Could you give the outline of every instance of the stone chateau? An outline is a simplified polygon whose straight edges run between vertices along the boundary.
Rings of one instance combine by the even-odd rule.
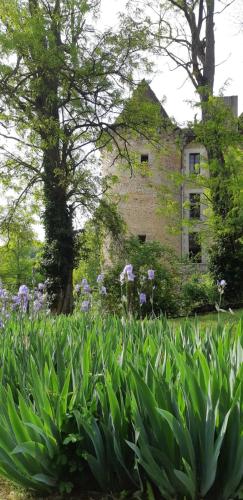
[[[204,194],[203,178],[209,175],[205,162],[206,158],[206,149],[194,140],[192,135],[172,124],[165,110],[148,84],[144,81],[144,99],[159,104],[165,125],[160,131],[161,147],[151,145],[144,137],[129,140],[129,150],[136,160],[136,168],[131,171],[126,162],[119,160],[113,162],[111,152],[103,160],[103,171],[117,176],[118,180],[113,187],[112,193],[117,201],[119,211],[126,223],[128,235],[137,236],[141,242],[156,240],[162,244],[171,247],[179,257],[188,259],[202,269],[206,269],[208,243],[207,239],[206,216],[207,206]],[[231,107],[233,112],[237,116],[238,96],[224,97],[225,103]]]

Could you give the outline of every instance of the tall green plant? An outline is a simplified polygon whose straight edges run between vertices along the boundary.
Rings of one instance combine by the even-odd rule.
[[[22,323],[10,320],[0,339],[0,373],[2,383],[0,389],[0,474],[31,489],[49,491],[60,490],[67,493],[72,490],[87,491],[91,483],[96,491],[111,492],[129,491],[130,499],[134,491],[144,492],[148,481],[155,494],[169,500],[182,498],[200,500],[240,498],[243,474],[242,404],[243,350],[242,324],[224,327],[220,322],[212,328],[203,328],[199,323],[187,322],[174,328],[165,320],[124,321],[116,317],[96,318],[88,314],[80,316],[39,319],[31,322],[24,317]]]

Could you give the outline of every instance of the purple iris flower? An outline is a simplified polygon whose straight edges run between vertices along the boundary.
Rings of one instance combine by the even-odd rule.
[[[219,287],[220,285],[223,289],[225,287],[227,283],[226,282],[223,278],[222,280],[220,280],[218,284],[219,284]]]
[[[219,290],[220,295],[223,295],[224,293],[225,288],[227,284],[225,280],[223,279],[219,281],[217,281],[218,292]]]
[[[139,294],[140,305],[141,305],[145,304],[147,299],[146,298],[146,294],[142,292]]]
[[[42,304],[43,305],[41,301],[37,299],[37,300],[34,301],[33,305],[34,311],[35,313],[39,312],[42,308]]]
[[[37,300],[42,304],[44,304],[45,300],[45,295],[43,293],[39,292],[37,292],[37,294],[35,296],[35,300]]]
[[[135,275],[133,273],[133,268],[132,264],[127,264],[124,268],[121,274],[120,275],[120,281],[122,285],[127,277],[128,282],[129,281],[134,281]]]
[[[28,288],[26,285],[21,285],[19,288],[18,294],[21,296],[21,295],[23,296],[27,296],[28,294],[29,289]]]
[[[102,283],[104,279],[104,274],[99,274],[97,278],[97,283]]]
[[[84,312],[88,312],[90,307],[90,302],[87,300],[86,300],[82,302],[81,307],[81,311]]]
[[[134,272],[127,272],[127,276],[128,280],[129,281],[133,282],[135,277],[136,276],[132,273]]]
[[[18,295],[20,298],[20,303],[21,309],[23,313],[26,313],[28,309],[28,304],[29,298],[28,294],[29,290],[27,286],[25,285],[21,285],[19,288]]]
[[[75,287],[75,291],[78,293],[80,291],[81,285],[80,284],[76,284]]]
[[[87,294],[89,294],[91,291],[91,289],[88,283],[84,285],[83,288],[83,292]]]
[[[124,275],[125,274],[132,273],[133,271],[133,266],[132,264],[129,264],[125,265],[125,266],[123,270]]]
[[[27,313],[28,309],[28,301],[26,301],[21,305],[22,311],[23,313]]]
[[[107,294],[107,290],[105,286],[102,286],[100,289],[101,296],[102,295],[106,295]]]
[[[16,310],[21,302],[21,298],[18,296],[12,296],[12,302],[13,300],[12,309],[15,310]]]
[[[88,284],[88,282],[86,278],[83,278],[81,282],[81,286],[83,287]]]
[[[45,284],[43,283],[39,283],[38,286],[38,290],[41,292],[43,292],[45,288]]]
[[[155,275],[155,271],[151,269],[149,270],[148,271],[148,278],[149,280],[153,280]]]

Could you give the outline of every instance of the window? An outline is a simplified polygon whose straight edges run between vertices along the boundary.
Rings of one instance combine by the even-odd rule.
[[[198,193],[190,193],[189,196],[189,205],[190,203],[189,210],[189,217],[192,219],[200,219],[200,214],[201,216],[200,209],[200,194]]]
[[[199,263],[202,261],[202,251],[200,239],[200,236],[198,232],[191,232],[193,233],[189,233],[189,258],[192,262]]]
[[[146,235],[142,234],[138,235],[138,238],[140,243],[144,243],[146,240]]]
[[[189,156],[189,173],[192,174],[199,174],[200,172],[200,153],[190,153]]]
[[[144,162],[148,163],[149,157],[149,155],[147,154],[141,154],[141,163],[146,163]]]

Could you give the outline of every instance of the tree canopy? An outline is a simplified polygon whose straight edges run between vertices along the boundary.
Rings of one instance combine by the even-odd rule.
[[[34,219],[30,211],[25,210],[25,213],[19,209],[11,219],[7,219],[5,225],[3,223],[1,228],[0,249],[0,281],[9,289],[15,291],[23,284],[31,286],[42,279],[40,272],[40,263],[41,253],[43,245],[38,239],[33,229]]]

